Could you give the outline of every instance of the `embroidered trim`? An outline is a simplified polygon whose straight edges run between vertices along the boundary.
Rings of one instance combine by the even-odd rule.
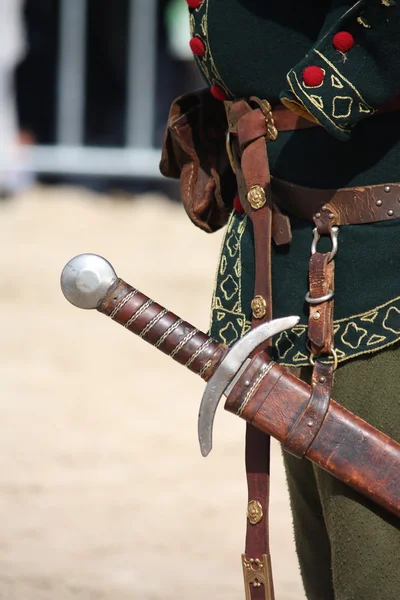
[[[211,321],[211,334],[213,338],[230,346],[251,329],[250,306],[244,308],[242,298],[242,240],[248,220],[247,215],[238,215],[233,212],[229,220],[223,243],[212,302]],[[339,362],[341,362],[380,350],[400,341],[400,295],[383,304],[369,310],[334,322],[335,342]],[[273,359],[286,366],[307,366],[309,362],[309,352],[307,346],[307,325],[301,324],[288,331],[284,331],[274,340]]]
[[[190,24],[192,37],[199,35],[204,43],[205,45],[205,52],[203,56],[194,56],[195,60],[207,81],[211,85],[217,85],[223,89],[230,97],[234,96],[222,78],[216,66],[212,52],[210,47],[208,31],[208,22],[209,0],[205,0],[195,11],[190,14]]]

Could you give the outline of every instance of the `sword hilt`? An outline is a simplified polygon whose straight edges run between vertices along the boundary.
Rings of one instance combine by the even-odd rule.
[[[111,264],[102,257],[92,254],[82,254],[71,259],[64,268],[61,277],[61,288],[66,298],[74,305],[84,309],[96,309],[157,348],[207,381],[212,375],[226,353],[227,348],[159,304],[135,288],[118,278]]]

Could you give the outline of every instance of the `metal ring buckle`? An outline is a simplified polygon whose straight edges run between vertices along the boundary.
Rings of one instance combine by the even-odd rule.
[[[236,174],[236,167],[233,153],[231,145],[231,135],[230,130],[227,130],[226,137],[226,149],[230,164],[233,172]]]
[[[311,297],[309,291],[306,295],[305,298],[306,302],[312,305],[315,305],[323,303],[328,301],[334,297],[334,292],[333,290],[329,290],[329,292],[325,295],[318,298]]]
[[[335,226],[330,229],[330,233],[332,245],[332,249],[329,257],[328,262],[332,261],[336,254],[338,249],[338,236],[339,228]],[[313,233],[314,237],[311,248],[311,254],[315,254],[317,251],[317,245],[319,241],[321,236],[317,228],[313,228]]]
[[[333,371],[336,371],[338,366],[338,357],[335,348],[331,348],[330,351],[330,355],[332,356],[333,360]],[[310,365],[314,367],[315,363],[315,356],[311,351],[309,359]]]

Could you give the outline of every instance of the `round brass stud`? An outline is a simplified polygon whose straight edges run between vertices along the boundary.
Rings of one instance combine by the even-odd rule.
[[[256,295],[253,299],[251,303],[251,307],[253,315],[256,319],[258,319],[263,318],[266,314],[267,309],[267,305],[266,300],[260,295]]]
[[[247,517],[250,523],[250,524],[255,525],[262,521],[263,515],[263,511],[261,503],[257,501],[253,500],[249,502],[247,510]]]
[[[266,195],[264,189],[258,185],[253,185],[250,189],[247,195],[247,198],[250,205],[255,211],[263,207],[266,203]]]

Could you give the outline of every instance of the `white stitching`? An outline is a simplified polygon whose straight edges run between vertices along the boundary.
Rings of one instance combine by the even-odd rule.
[[[210,359],[203,367],[199,373],[200,377],[204,377],[203,376],[207,370],[211,365],[212,363],[212,359]]]
[[[260,385],[262,381],[266,376],[274,365],[275,364],[272,360],[268,365],[266,365],[264,369],[254,382],[247,394],[244,401],[237,411],[237,416],[242,416],[243,412],[248,404],[251,398]]]
[[[181,340],[174,350],[170,353],[170,358],[174,358],[176,355],[188,341],[194,337],[199,331],[198,329],[193,329]]]
[[[185,364],[184,366],[186,367],[190,367],[191,365],[198,356],[214,341],[212,338],[208,338],[195,352]]]
[[[153,302],[153,300],[152,299],[148,299],[130,318],[125,324],[124,326],[125,328],[129,328],[133,323],[138,318],[142,315]]]
[[[173,323],[164,333],[156,343],[154,346],[157,348],[159,348],[168,336],[177,328],[183,323],[183,319],[179,319]]]
[[[114,309],[110,315],[110,319],[114,319],[116,315],[123,307],[128,302],[138,293],[138,289],[134,289],[134,290],[127,294],[121,301]]]
[[[168,309],[164,309],[158,313],[147,325],[142,331],[139,335],[139,337],[143,338],[154,325],[160,320],[169,312]]]

